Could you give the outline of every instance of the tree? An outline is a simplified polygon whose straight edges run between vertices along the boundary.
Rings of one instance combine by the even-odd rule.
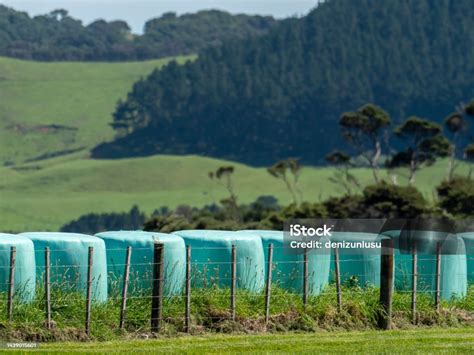
[[[363,193],[363,204],[360,209],[361,213],[360,218],[417,218],[430,210],[427,207],[428,204],[421,193],[414,186],[398,186],[392,185],[382,182],[382,183],[366,187]]]
[[[474,144],[471,144],[465,148],[464,153],[464,159],[469,163],[469,167],[468,178],[470,179],[472,178],[472,174],[474,162]]]
[[[360,188],[360,185],[357,179],[349,170],[351,166],[351,157],[345,153],[338,151],[334,151],[326,156],[326,161],[334,166],[336,170],[333,177],[330,178],[330,181],[340,185],[345,189],[346,193],[350,195],[352,191],[352,188]]]
[[[444,121],[445,127],[451,136],[451,141],[452,141],[450,153],[450,158],[448,168],[448,181],[450,181],[453,177],[454,172],[458,165],[455,160],[458,158],[465,158],[469,163],[469,154],[465,154],[468,147],[465,147],[463,156],[458,155],[458,145],[463,144],[463,139],[469,141],[473,141],[472,132],[469,137],[469,129],[470,125],[467,118],[469,116],[474,118],[474,99],[468,105],[460,105],[455,112],[449,115]]]
[[[339,124],[341,127],[344,138],[358,153],[366,159],[372,169],[375,182],[379,182],[378,169],[379,171],[379,160],[382,154],[382,141],[387,128],[391,125],[390,115],[382,109],[372,104],[367,104],[356,111],[344,113],[340,119]]]
[[[457,113],[453,113],[445,119],[445,126],[447,130],[452,136],[450,150],[450,157],[448,165],[448,181],[452,179],[454,172],[458,165],[456,162],[457,150],[457,145],[459,137],[466,128],[466,123],[462,114]]]
[[[474,181],[468,178],[462,177],[455,177],[450,181],[444,181],[441,185],[437,187],[437,191],[439,198],[439,205],[448,212],[454,215],[465,217],[474,217]]]
[[[210,179],[217,182],[226,189],[229,194],[229,197],[220,201],[224,207],[226,207],[230,212],[232,219],[236,221],[241,221],[240,213],[237,202],[237,197],[234,191],[232,176],[235,170],[234,166],[224,166],[219,168],[214,172],[209,172],[208,175]]]
[[[56,19],[54,20],[60,21],[65,18],[68,17],[68,11],[64,9],[57,9],[52,11],[51,11],[49,15],[50,17]]]
[[[442,130],[441,125],[422,118],[411,116],[404,123],[395,129],[395,135],[406,143],[406,148],[397,153],[388,164],[389,167],[400,167],[404,166],[408,167],[410,172],[409,177],[410,186],[414,184],[416,179],[416,172],[421,168],[423,164],[429,165],[433,164],[438,157],[445,157],[449,155],[451,150],[451,143],[441,134]]]
[[[282,180],[290,193],[295,204],[298,205],[298,199],[297,195],[299,195],[301,203],[303,198],[301,190],[298,187],[298,183],[301,171],[301,166],[298,159],[293,158],[289,158],[285,160],[281,160],[277,162],[272,166],[267,169],[268,173],[274,177]],[[288,177],[288,172],[293,176],[292,181]]]
[[[472,175],[473,168],[474,162],[474,144],[470,143],[464,150],[464,158],[469,164],[469,169],[468,178],[471,179]],[[470,117],[472,119],[474,119],[474,98],[470,103],[464,106],[464,113]],[[474,132],[470,132],[470,137],[469,135],[468,139],[470,142],[474,141]],[[472,127],[474,126],[474,122],[472,122],[470,126]]]

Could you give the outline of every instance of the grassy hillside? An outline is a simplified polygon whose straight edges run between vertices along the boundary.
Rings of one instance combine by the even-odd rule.
[[[195,156],[156,156],[143,158],[116,160],[94,160],[82,158],[77,152],[75,156],[52,159],[39,163],[33,163],[14,168],[0,167],[0,230],[6,231],[45,230],[55,230],[67,222],[89,212],[98,212],[127,211],[133,204],[137,204],[148,213],[161,206],[175,207],[180,204],[196,206],[217,202],[226,195],[225,190],[220,186],[210,181],[207,174],[221,165],[233,164],[236,168],[235,180],[235,190],[241,203],[247,203],[262,195],[274,195],[283,204],[291,202],[291,198],[282,182],[270,176],[264,168],[252,168],[247,166],[214,159]],[[342,194],[344,192],[329,180],[334,172],[333,168],[304,168],[301,178],[301,188],[307,201],[315,201]],[[429,199],[433,199],[433,187],[439,183],[446,173],[446,162],[439,162],[436,166],[420,171],[416,185]],[[366,169],[358,169],[353,172],[364,184],[372,182],[371,172]],[[399,177],[400,184],[406,183],[406,179]],[[464,168],[458,171],[465,173]]]
[[[0,58],[0,165],[17,163],[51,153],[82,148],[89,149],[98,143],[113,138],[113,131],[109,126],[116,103],[119,98],[124,98],[134,82],[141,77],[149,74],[155,68],[160,67],[171,60],[166,59],[143,62],[117,63],[41,63]],[[188,57],[179,57],[178,62],[184,62]]]

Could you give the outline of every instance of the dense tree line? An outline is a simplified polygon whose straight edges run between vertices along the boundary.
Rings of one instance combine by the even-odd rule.
[[[224,198],[219,205],[210,205],[198,208],[182,204],[173,210],[163,206],[148,217],[135,206],[129,213],[89,214],[67,224],[61,230],[65,232],[77,232],[91,234],[103,231],[120,230],[142,230],[168,232],[187,229],[205,229],[226,230],[259,229],[282,230],[284,221],[293,218],[335,218],[339,219],[376,218],[441,218],[451,221],[474,217],[474,180],[458,176],[450,181],[444,181],[436,189],[438,198],[435,202],[429,201],[413,186],[399,186],[383,181],[366,187],[359,193],[348,193],[340,197],[332,198],[319,202],[310,202],[306,201],[285,206],[278,204],[278,200],[271,196],[260,196],[254,203],[230,205]]]
[[[433,203],[425,199],[421,193],[413,186],[397,186],[386,182],[382,182],[368,186],[359,194],[347,194],[338,198],[333,198],[320,202],[306,202],[284,206],[259,204],[258,201],[251,205],[239,206],[240,214],[243,218],[239,220],[233,218],[234,212],[228,209],[227,205],[217,206],[212,210],[192,208],[184,206],[170,214],[153,217],[145,223],[144,229],[151,231],[169,232],[186,229],[206,229],[229,230],[254,229],[282,230],[285,220],[300,218],[335,218],[339,219],[378,218],[405,218],[409,219],[426,218],[441,218],[451,221],[474,216],[474,212],[472,208],[474,201],[474,181],[464,178],[458,177],[450,182],[446,181],[437,188],[440,203]]]
[[[301,157],[303,163],[322,163],[327,152],[339,146],[343,138],[335,134],[340,111],[349,111],[367,102],[372,102],[386,109],[396,124],[413,113],[440,122],[460,103],[474,97],[474,28],[471,24],[474,12],[471,0],[330,0],[321,4],[304,18],[284,20],[266,35],[242,41],[230,41],[201,53],[197,61],[181,66],[174,63],[136,83],[125,101],[119,103],[115,112],[113,124],[119,135],[115,142],[97,147],[94,151],[95,157],[107,157],[164,153],[195,153],[237,160],[258,165],[265,165],[285,157]]]
[[[218,45],[226,41],[266,33],[276,22],[272,17],[233,15],[220,11],[202,11],[195,14],[187,14],[180,16],[171,12],[150,20],[145,24],[143,36],[132,34],[127,22],[98,20],[86,25],[69,15],[66,10],[56,10],[48,14],[31,17],[26,13],[16,11],[0,4],[0,55],[23,59],[30,59],[42,61],[108,61],[141,60],[196,53],[209,46]]]
[[[141,230],[145,222],[148,217],[142,212],[141,212],[137,206],[133,206],[129,212],[121,213],[106,213],[98,214],[92,213],[84,215],[68,223],[61,227],[60,231],[65,232],[89,234],[92,235],[99,232],[115,230]]]

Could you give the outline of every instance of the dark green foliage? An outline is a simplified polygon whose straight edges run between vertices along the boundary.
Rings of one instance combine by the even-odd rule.
[[[474,118],[474,98],[469,104],[464,107],[465,113],[470,116],[473,116]]]
[[[436,136],[425,140],[420,143],[420,149],[426,157],[445,157],[449,155],[450,149],[450,143],[445,136]]]
[[[327,214],[325,207],[323,205],[316,203],[304,202],[300,205],[292,204],[286,207],[280,211],[269,214],[260,224],[264,229],[279,230],[283,230],[283,226],[285,221],[291,219],[319,218],[324,218]]]
[[[95,214],[93,213],[81,216],[79,219],[68,223],[61,228],[61,232],[68,232],[88,234],[93,235],[100,232],[118,230],[141,230],[147,218],[144,213],[141,212],[137,206],[133,206],[131,210],[127,213],[113,213]]]
[[[350,156],[343,152],[338,151],[334,151],[326,156],[325,159],[327,162],[335,166],[338,166],[345,165],[350,163],[351,158]]]
[[[473,163],[474,163],[474,144],[470,144],[465,150],[465,159],[470,162]]]
[[[344,137],[354,144],[365,144],[359,140],[365,141],[364,135],[370,137],[380,135],[380,130],[390,125],[391,121],[390,116],[382,109],[372,104],[367,104],[358,109],[357,111],[344,113],[341,117],[339,123],[342,128]]]
[[[230,211],[226,201],[222,201],[221,206],[213,205],[200,208],[194,208],[186,205],[180,206],[173,211],[166,211],[163,213],[155,213],[152,219],[146,222],[144,226],[144,230],[151,231],[172,232],[178,230],[191,229],[229,230],[252,229],[260,228],[269,229],[269,226],[262,222],[270,215],[274,214],[281,209],[276,198],[272,196],[259,196],[255,202],[247,205],[237,205]],[[238,214],[239,219],[234,219],[234,214]]]
[[[348,195],[338,198],[331,198],[324,202],[324,205],[327,211],[328,217],[333,218],[339,219],[350,218],[355,218],[365,211],[361,211],[361,207],[362,209],[364,204],[363,196],[359,195]]]
[[[454,215],[469,217],[474,216],[474,182],[472,179],[461,177],[456,177],[449,181],[443,182],[437,189],[439,200],[439,205],[448,212]]]
[[[395,132],[398,137],[419,143],[423,138],[434,136],[441,133],[442,129],[440,125],[431,121],[421,118],[413,116],[407,119],[403,124],[396,128]]]
[[[417,189],[413,187],[398,186],[389,184],[384,182],[364,188],[363,195],[349,195],[338,198],[329,199],[323,203],[330,218],[414,218],[429,213],[428,203]]]
[[[117,107],[114,122],[123,122],[128,108],[137,108],[136,123],[131,123],[134,133],[113,143],[100,146],[93,152],[96,157],[110,157],[164,153],[192,153],[222,157],[265,166],[288,156],[301,157],[303,163],[323,163],[326,154],[341,145],[342,138],[337,134],[337,121],[339,114],[371,101],[389,111],[395,122],[414,113],[440,121],[451,112],[453,105],[474,96],[474,29],[472,22],[474,11],[471,0],[383,0],[329,0],[321,4],[305,18],[284,20],[266,35],[242,41],[232,41],[201,53],[198,60],[181,67],[173,65],[137,83],[126,100]]]
[[[80,20],[71,18],[66,10],[57,10],[45,15],[30,17],[25,13],[0,5],[0,55],[18,58],[45,61],[71,60],[78,61],[106,61],[141,60],[196,53],[209,46],[218,45],[226,41],[244,38],[251,35],[260,35],[265,33],[277,22],[270,17],[239,15],[234,16],[228,13],[214,10],[176,16],[173,12],[151,20],[146,23],[143,36],[132,34],[127,23],[123,21],[111,21],[97,20],[85,27]]]
[[[344,139],[348,142],[357,153],[366,159],[373,171],[375,182],[379,182],[378,173],[379,166],[378,162],[382,153],[382,141],[386,132],[386,128],[391,124],[391,119],[387,112],[380,108],[372,104],[366,104],[354,112],[348,112],[343,114],[339,121]]]
[[[445,119],[445,125],[449,132],[454,133],[458,133],[465,129],[466,123],[462,115],[456,112],[451,114]]]
[[[442,135],[442,127],[437,123],[418,117],[412,116],[407,119],[399,126],[395,129],[395,133],[405,144],[404,148],[394,156],[391,160],[386,163],[389,168],[405,166],[409,167],[410,173],[409,180],[410,184],[414,184],[417,170],[418,171],[423,164],[433,164],[438,157],[446,157],[451,154],[453,148],[447,138]]]
[[[415,218],[429,212],[429,203],[424,199],[422,194],[415,188],[410,186],[399,186],[388,184],[384,182],[379,184],[370,186],[364,189],[363,196],[363,204],[360,208],[360,217],[365,218]],[[357,218],[356,216],[351,218]]]

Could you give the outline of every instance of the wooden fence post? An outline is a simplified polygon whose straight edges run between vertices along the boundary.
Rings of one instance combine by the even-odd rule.
[[[340,266],[339,253],[339,249],[336,247],[334,250],[335,273],[336,291],[337,295],[337,299],[338,311],[340,312],[342,308],[342,292],[341,285]]]
[[[90,334],[91,313],[92,289],[92,276],[93,258],[93,254],[94,248],[93,247],[89,247],[88,252],[88,264],[87,279],[86,302],[86,310],[85,331],[87,336],[91,335]]]
[[[190,334],[191,322],[191,267],[191,246],[187,244],[186,249],[186,269],[185,292],[185,331]]]
[[[13,246],[10,249],[10,262],[9,275],[8,294],[7,307],[8,315],[8,319],[10,323],[13,319],[13,302],[15,282],[15,276],[16,254],[16,248],[17,247]]]
[[[417,276],[418,278],[417,269],[417,250],[416,243],[415,241],[413,246],[412,253],[412,321],[415,326],[417,323]]]
[[[235,321],[236,315],[236,284],[237,272],[236,251],[236,246],[232,244],[231,263],[231,292],[230,306],[231,318],[234,322]]]
[[[130,265],[132,249],[130,245],[127,248],[125,262],[125,266],[123,280],[122,297],[120,317],[120,321],[119,325],[120,329],[124,329],[125,323],[126,313],[127,301],[128,289],[130,269]]]
[[[304,250],[303,273],[303,304],[304,308],[306,308],[308,301],[308,251],[306,247]]]
[[[50,248],[45,246],[45,303],[46,328],[50,330],[52,326],[51,311],[51,294],[50,267]]]
[[[162,316],[163,295],[164,273],[164,244],[156,242],[154,244],[153,273],[153,286],[152,297],[151,320],[151,332],[159,332],[161,324]]]
[[[268,247],[267,273],[266,281],[265,298],[265,324],[268,324],[270,313],[270,300],[271,294],[272,272],[272,268],[273,248],[273,244],[270,243]]]
[[[391,329],[392,315],[393,278],[394,256],[393,243],[392,239],[383,239],[381,243],[382,244],[381,253],[381,261],[380,284],[380,298],[381,312],[379,320],[379,328],[387,330]]]
[[[437,243],[436,254],[436,281],[435,285],[436,289],[435,292],[435,305],[436,311],[440,310],[441,282],[441,243],[439,242]]]

